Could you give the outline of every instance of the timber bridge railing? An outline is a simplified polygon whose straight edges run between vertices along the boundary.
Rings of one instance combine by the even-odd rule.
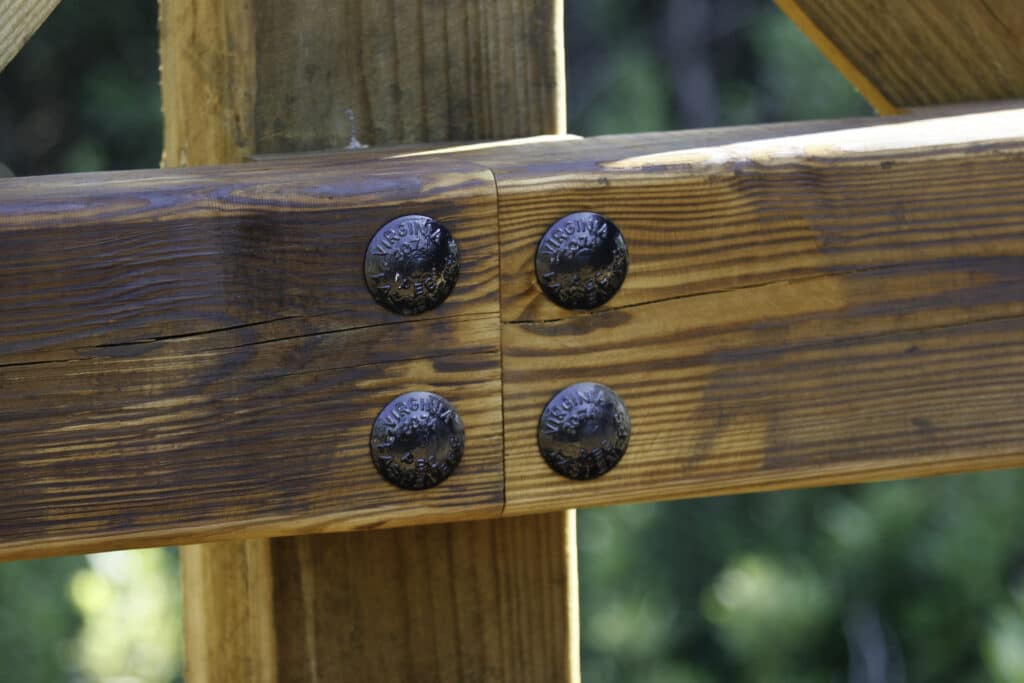
[[[565,135],[559,0],[413,2],[162,0],[161,27],[166,165],[187,168],[6,179],[0,185],[0,554],[4,560],[152,545],[183,544],[188,680],[574,680],[579,678],[573,507],[887,479],[1024,465],[1024,108],[1023,10],[1014,1],[886,3],[886,17],[865,17],[869,4],[797,0],[778,2],[880,111],[893,116],[581,139]],[[6,1],[0,67],[56,3]],[[357,146],[340,113],[366,127]]]

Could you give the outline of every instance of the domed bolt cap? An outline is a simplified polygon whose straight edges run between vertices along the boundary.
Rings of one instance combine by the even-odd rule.
[[[391,401],[376,418],[371,435],[371,458],[379,473],[391,483],[404,489],[419,490],[430,488],[444,481],[455,469],[462,457],[465,440],[463,423],[458,413],[446,399],[432,392],[418,391],[403,394]]]
[[[571,385],[557,393],[548,403],[541,416],[538,427],[538,444],[542,457],[554,471],[570,479],[587,480],[601,476],[616,466],[623,456],[628,446],[631,428],[629,415],[621,399],[609,388],[601,384],[585,382]]]
[[[366,284],[373,298],[385,308],[402,315],[415,315],[435,308],[447,298],[458,280],[460,266],[458,245],[447,228],[441,223],[424,215],[406,215],[390,221],[380,228],[370,241],[364,256],[364,275]]]
[[[590,212],[577,212],[561,218],[548,229],[538,244],[535,256],[535,269],[539,285],[550,300],[566,309],[591,309],[599,307],[612,298],[624,282],[628,268],[628,252],[624,238],[615,224],[599,214]]]

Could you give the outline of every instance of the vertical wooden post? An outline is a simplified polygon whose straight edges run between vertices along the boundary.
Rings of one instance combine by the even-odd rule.
[[[573,681],[579,678],[574,515],[559,513],[512,519],[343,534],[214,544],[182,548],[188,681]],[[166,166],[237,162],[252,154],[417,141],[493,138],[565,132],[561,0],[464,0],[389,2],[366,0],[160,0],[161,50]]]

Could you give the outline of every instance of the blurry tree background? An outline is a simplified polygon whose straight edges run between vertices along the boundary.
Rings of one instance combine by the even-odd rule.
[[[1024,682],[1024,472],[1015,471],[892,483],[608,508],[579,513],[584,682],[703,683],[713,681],[899,683],[907,681]],[[566,9],[570,131],[587,135],[868,114],[865,103],[768,0],[568,0]],[[0,161],[19,175],[157,166],[161,147],[155,1],[149,0],[65,0],[0,78]],[[180,680],[181,644],[177,556],[172,548],[0,564],[0,682],[62,681],[160,682]]]

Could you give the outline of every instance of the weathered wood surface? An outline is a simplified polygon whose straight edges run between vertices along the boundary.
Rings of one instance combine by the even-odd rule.
[[[188,587],[185,631],[189,634],[189,680],[274,681],[422,680],[453,681],[544,681],[565,679],[557,674],[578,669],[575,650],[566,647],[566,632],[576,633],[576,573],[574,539],[571,512],[568,529],[562,514],[529,515],[512,519],[434,525],[327,536],[308,536],[210,546],[218,551],[183,556]],[[371,670],[361,663],[369,652],[377,652]],[[222,576],[236,577],[229,592]],[[225,552],[224,547],[237,547],[238,553]]]
[[[906,107],[1024,97],[1024,3],[1015,0],[861,0],[774,0],[880,113],[889,114]]]
[[[652,151],[650,135],[505,149],[507,160],[496,159],[502,251],[503,377],[506,455],[506,514],[523,511],[872,480],[1024,464],[1024,113],[1010,110],[705,147],[706,132],[667,134]],[[531,264],[538,239],[556,218],[577,210],[598,211],[620,226],[630,249],[629,276],[612,302],[593,312],[567,312],[547,300],[537,285]],[[599,381],[619,392],[631,414],[633,427],[630,449],[616,470],[585,484],[555,476],[537,454],[536,433],[540,411],[555,391],[578,381]]]
[[[226,163],[261,154],[400,143],[503,138],[564,132],[565,110],[561,2],[550,0],[447,0],[437,3],[366,0],[283,0],[240,3],[232,0],[174,1],[161,1],[162,86],[165,112],[174,112],[165,121],[165,163],[174,166]]]
[[[499,251],[495,242],[495,192],[490,171],[469,162],[412,159],[308,168],[294,163],[5,179],[0,185],[0,229],[4,242],[2,345],[4,362],[74,360],[90,355],[141,355],[169,343],[196,344],[196,340],[167,339],[206,334],[256,335],[273,330],[313,333],[390,324],[416,326],[425,320],[498,314],[498,298],[492,270]],[[465,253],[457,292],[440,308],[411,319],[388,312],[368,297],[363,278],[363,251],[376,229],[398,215],[417,212],[448,217]],[[89,351],[89,347],[113,349],[149,343],[134,351]]]
[[[376,531],[183,547],[187,675],[189,681],[448,681],[452,680],[573,681],[579,677],[574,524],[571,513],[558,512],[515,520],[432,526],[393,533]],[[459,0],[381,3],[374,0],[259,0],[240,4],[226,0],[183,0],[161,2],[161,34],[165,120],[165,163],[172,165],[235,161],[251,155],[414,141],[503,137],[564,132],[564,86],[560,0]],[[461,335],[417,339],[418,354],[429,348],[434,375],[426,386],[448,395],[464,341]],[[501,430],[499,387],[479,405],[493,416],[486,433]],[[461,497],[459,471],[438,488]],[[501,459],[502,444],[478,441],[492,459]],[[463,508],[464,516],[494,511],[489,502]],[[406,390],[415,378],[396,376],[387,381]],[[341,164],[373,154],[348,150]],[[490,334],[499,335],[496,312],[488,318]],[[387,362],[376,364],[376,374],[387,373]],[[496,246],[496,220],[489,231]]]
[[[929,119],[833,122],[493,145],[421,151],[400,148],[342,166],[331,154],[239,166],[0,181],[0,476],[4,557],[214,538],[406,524],[621,502],[909,476],[1020,464],[1023,450],[1024,125],[1019,109]],[[453,395],[479,448],[449,482],[425,494],[408,495],[377,481],[364,449],[370,421],[384,401],[412,383]],[[431,212],[451,222],[466,252],[463,277],[448,303],[419,319],[400,319],[371,304],[361,282],[362,247],[377,224],[407,210]],[[536,240],[559,215],[582,209],[600,211],[620,225],[630,248],[630,273],[619,295],[597,312],[576,314],[554,306],[539,292],[531,266]],[[553,391],[582,379],[602,381],[623,395],[634,419],[633,443],[620,467],[586,485],[560,479],[539,459],[534,442],[537,417]],[[500,223],[502,301],[499,324],[496,226]],[[501,391],[504,396],[504,476],[501,469]]]
[[[499,513],[502,493],[499,347],[494,188],[490,174],[464,162],[376,163],[311,171],[253,166],[14,179],[0,182],[0,409],[0,556],[28,555],[244,535],[381,525]],[[378,226],[404,212],[424,212],[449,221],[462,249],[462,272],[457,289],[441,308],[412,320],[386,311],[370,299],[362,277],[363,249]],[[413,497],[381,480],[366,454],[370,427],[378,411],[399,392],[421,387],[436,387],[458,407],[470,431],[465,460],[450,484]]]
[[[0,0],[0,72],[5,68],[49,16],[61,0]]]

